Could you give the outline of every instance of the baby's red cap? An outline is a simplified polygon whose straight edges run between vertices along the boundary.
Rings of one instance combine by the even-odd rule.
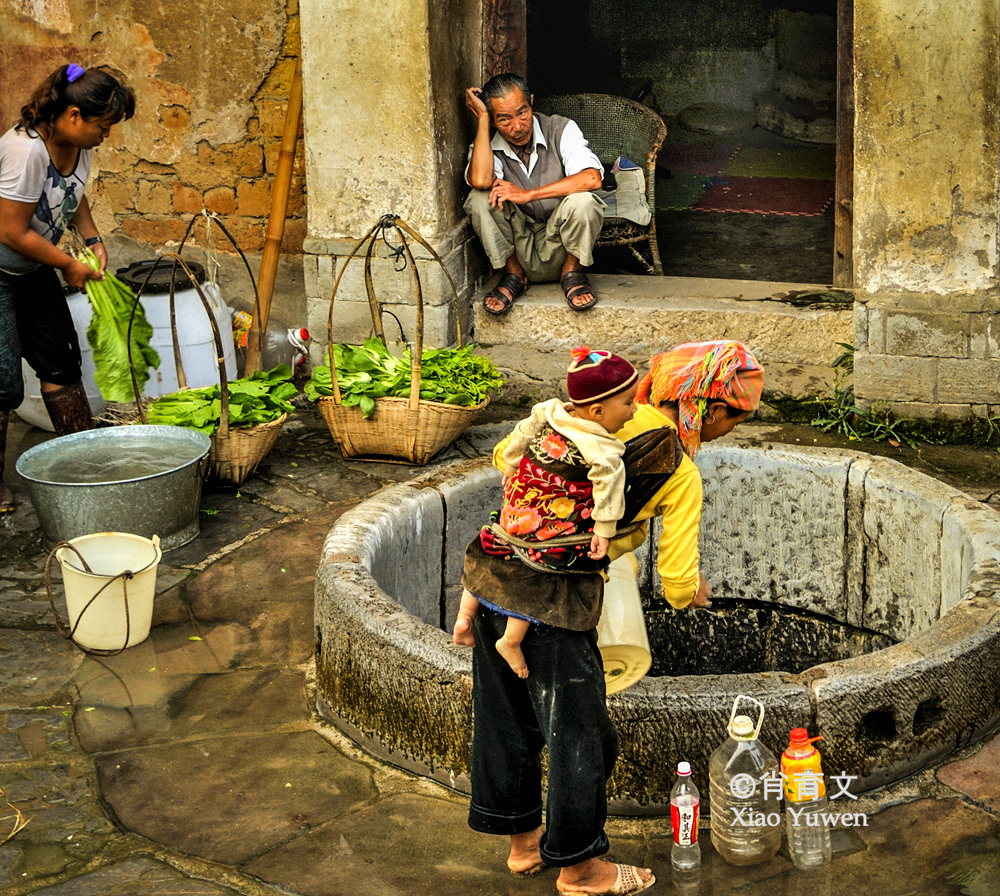
[[[588,346],[579,346],[573,350],[571,363],[567,373],[567,390],[570,400],[577,405],[590,404],[613,396],[625,390],[638,380],[637,371],[626,359],[607,351],[592,351]]]

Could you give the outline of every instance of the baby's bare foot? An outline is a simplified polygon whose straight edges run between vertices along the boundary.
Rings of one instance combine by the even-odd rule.
[[[475,641],[473,631],[473,617],[459,614],[456,619],[453,631],[453,644],[475,647]]]
[[[521,649],[519,644],[509,641],[502,636],[496,643],[496,649],[507,662],[511,668],[520,678],[524,679],[528,677],[528,669]]]

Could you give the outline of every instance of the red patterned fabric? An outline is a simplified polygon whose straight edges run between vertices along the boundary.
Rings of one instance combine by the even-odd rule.
[[[587,476],[589,469],[577,447],[564,436],[549,427],[532,441],[521,460],[516,473],[505,482],[503,502],[499,517],[500,526],[516,538],[539,543],[538,549],[529,553],[530,560],[557,571],[575,570],[592,572],[605,565],[604,561],[596,562],[587,557],[589,541],[578,546],[545,547],[543,543],[555,537],[591,534],[593,527],[593,487]],[[506,558],[515,556],[512,548],[486,528],[480,533],[483,551],[493,556]]]

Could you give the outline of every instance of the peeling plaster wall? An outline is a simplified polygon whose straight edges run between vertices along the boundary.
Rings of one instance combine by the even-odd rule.
[[[354,245],[386,214],[394,213],[419,232],[445,261],[456,284],[465,290],[457,304],[444,276],[415,243],[424,304],[424,343],[438,347],[454,341],[458,327],[468,329],[468,293],[480,276],[483,263],[462,211],[464,162],[471,121],[466,120],[463,89],[480,82],[482,0],[340,0],[301,0],[306,158],[309,192],[307,255],[304,261],[310,330],[325,337],[332,287]],[[354,261],[337,294],[334,341],[361,342],[373,328],[362,276],[362,262]],[[411,271],[396,272],[394,262],[381,250],[372,261],[377,300],[399,317],[409,340],[415,330],[414,295]],[[314,343],[313,359],[318,361],[326,344]]]
[[[901,416],[958,418],[1000,410],[1000,327],[994,322],[1000,307],[998,272],[998,139],[1000,135],[1000,3],[996,0],[972,0],[962,3],[902,0],[855,0],[855,136],[854,255],[856,266],[855,345],[855,391],[862,404],[885,401]]]
[[[0,8],[0,120],[6,128],[15,121],[32,88],[57,66],[72,61],[85,66],[107,64],[123,72],[137,93],[136,117],[119,125],[98,152],[88,191],[96,220],[110,247],[112,265],[120,266],[176,246],[193,215],[205,210],[217,213],[256,270],[262,250],[286,106],[298,51],[298,0],[7,0]],[[272,303],[273,315],[299,323],[305,313],[300,253],[305,230],[303,153],[299,147],[282,246],[283,255]],[[226,301],[250,307],[252,290],[241,261],[219,229],[214,228]],[[204,231],[199,225],[190,253],[197,258],[204,244]]]
[[[858,287],[868,293],[892,290],[946,294],[995,287],[997,282],[998,12],[997,0],[973,0],[969,3],[911,2],[904,0],[856,3],[856,65],[855,204],[860,253],[856,251]]]

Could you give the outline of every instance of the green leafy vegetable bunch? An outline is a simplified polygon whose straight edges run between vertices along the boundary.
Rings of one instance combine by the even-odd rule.
[[[295,409],[289,400],[299,391],[292,381],[292,371],[289,365],[283,364],[268,372],[256,372],[248,376],[228,383],[229,414],[230,426],[244,428],[271,422]],[[211,436],[221,423],[221,390],[219,385],[210,386],[180,391],[160,397],[150,405],[147,414],[149,424],[173,425],[196,429]]]
[[[95,367],[95,381],[105,401],[130,402],[135,400],[129,364],[129,323],[135,299],[133,291],[109,271],[105,271],[102,280],[87,279],[85,289],[93,311],[86,335],[93,352]],[[150,346],[154,328],[148,323],[141,302],[136,306],[131,335],[132,357],[140,393],[149,378],[149,369],[157,369],[160,364],[159,354]],[[100,272],[100,262],[90,248],[83,248],[76,256],[95,272]]]
[[[393,356],[378,337],[370,337],[363,345],[335,344],[333,350],[342,402],[346,406],[359,406],[366,420],[372,416],[377,399],[389,397],[409,398],[411,384],[411,363],[409,350],[400,358]],[[482,403],[490,393],[503,385],[501,374],[488,358],[474,354],[471,346],[424,350],[421,356],[420,383],[420,399],[468,407]],[[333,394],[330,369],[327,365],[314,368],[311,379],[305,384],[304,391],[310,401]]]

